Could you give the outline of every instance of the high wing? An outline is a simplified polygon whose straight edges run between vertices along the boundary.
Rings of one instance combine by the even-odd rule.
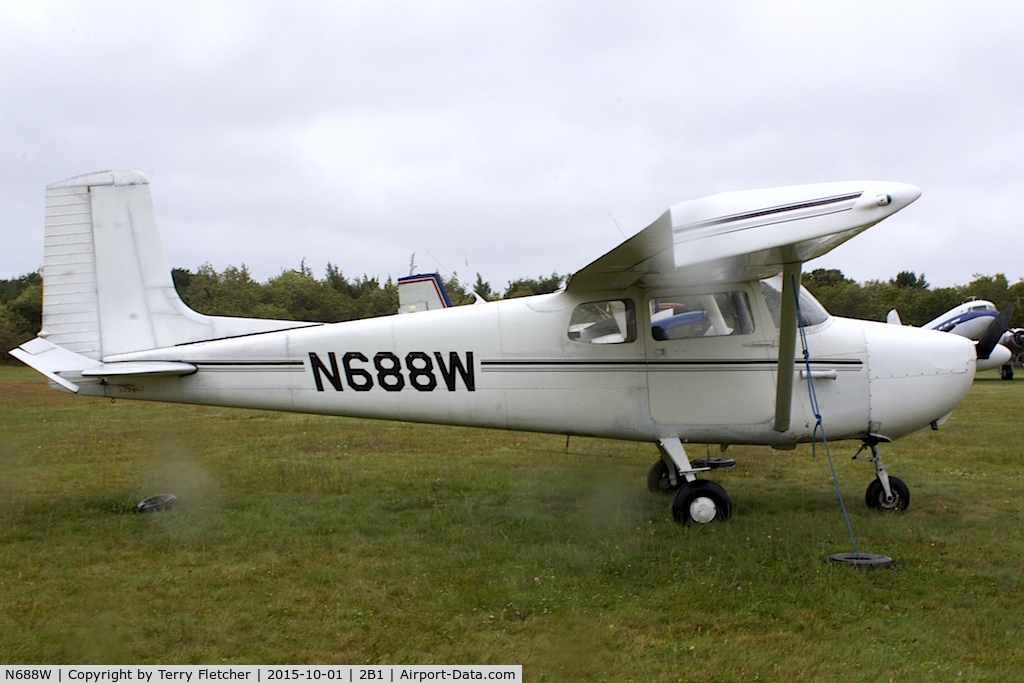
[[[783,432],[789,428],[797,325],[796,297],[793,289],[800,283],[802,263],[825,253],[915,201],[922,193],[917,187],[902,183],[868,181],[818,184],[724,193],[676,204],[647,228],[572,276],[567,287],[570,292],[631,287],[654,287],[664,284],[701,285],[755,281],[783,273],[782,309],[779,336],[779,381],[777,387],[775,429]]]
[[[633,285],[655,286],[667,280],[681,284],[703,284],[754,281],[782,273],[784,264],[800,263],[818,257],[913,202],[922,194],[916,186],[900,183],[871,181],[830,183],[724,193],[676,204],[645,229],[573,275],[567,287],[572,291],[625,288]]]

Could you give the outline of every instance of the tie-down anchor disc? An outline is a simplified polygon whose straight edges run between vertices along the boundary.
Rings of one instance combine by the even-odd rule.
[[[828,559],[829,563],[853,566],[863,571],[869,571],[879,569],[888,569],[894,567],[894,561],[889,557],[884,555],[868,553],[859,553],[850,552],[846,553],[838,553],[830,555]]]
[[[177,502],[177,496],[173,494],[160,494],[145,499],[136,506],[136,513],[150,513],[171,510]]]

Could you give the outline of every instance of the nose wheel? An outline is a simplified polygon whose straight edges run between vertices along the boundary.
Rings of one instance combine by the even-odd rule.
[[[908,507],[910,499],[909,489],[903,481],[897,477],[889,476],[891,496],[887,496],[880,479],[873,480],[867,488],[865,496],[866,503],[869,508],[884,511],[902,511]]]
[[[884,511],[899,511],[906,510],[910,503],[910,495],[909,488],[901,479],[889,475],[885,466],[879,456],[877,447],[878,441],[874,439],[864,440],[861,447],[853,457],[854,459],[866,449],[870,449],[871,457],[867,459],[874,464],[876,472],[876,479],[871,482],[867,488],[865,495],[865,502],[869,508]]]

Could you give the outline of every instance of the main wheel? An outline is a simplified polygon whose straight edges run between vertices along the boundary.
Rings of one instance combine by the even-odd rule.
[[[723,521],[731,516],[732,507],[730,498],[724,489],[714,481],[697,480],[683,484],[676,493],[672,506],[673,516],[677,522],[691,526]]]
[[[900,479],[889,475],[889,483],[893,497],[893,501],[887,501],[884,488],[880,480],[876,479],[872,480],[867,489],[865,496],[866,503],[869,508],[886,511],[900,511],[905,510],[909,507],[910,495],[908,486]]]
[[[1013,366],[1011,362],[1002,366],[1001,367],[1001,380],[1012,380],[1014,375],[1013,370]]]
[[[674,487],[669,478],[669,471],[668,466],[663,460],[659,459],[650,469],[647,478],[647,483],[649,491],[656,493],[674,493],[685,480],[682,476],[677,476],[677,483]]]

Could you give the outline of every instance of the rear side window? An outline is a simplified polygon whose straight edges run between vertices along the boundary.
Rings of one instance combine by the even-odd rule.
[[[651,326],[652,338],[661,341],[750,334],[755,330],[747,294],[741,290],[701,295],[667,295],[650,300]]]

